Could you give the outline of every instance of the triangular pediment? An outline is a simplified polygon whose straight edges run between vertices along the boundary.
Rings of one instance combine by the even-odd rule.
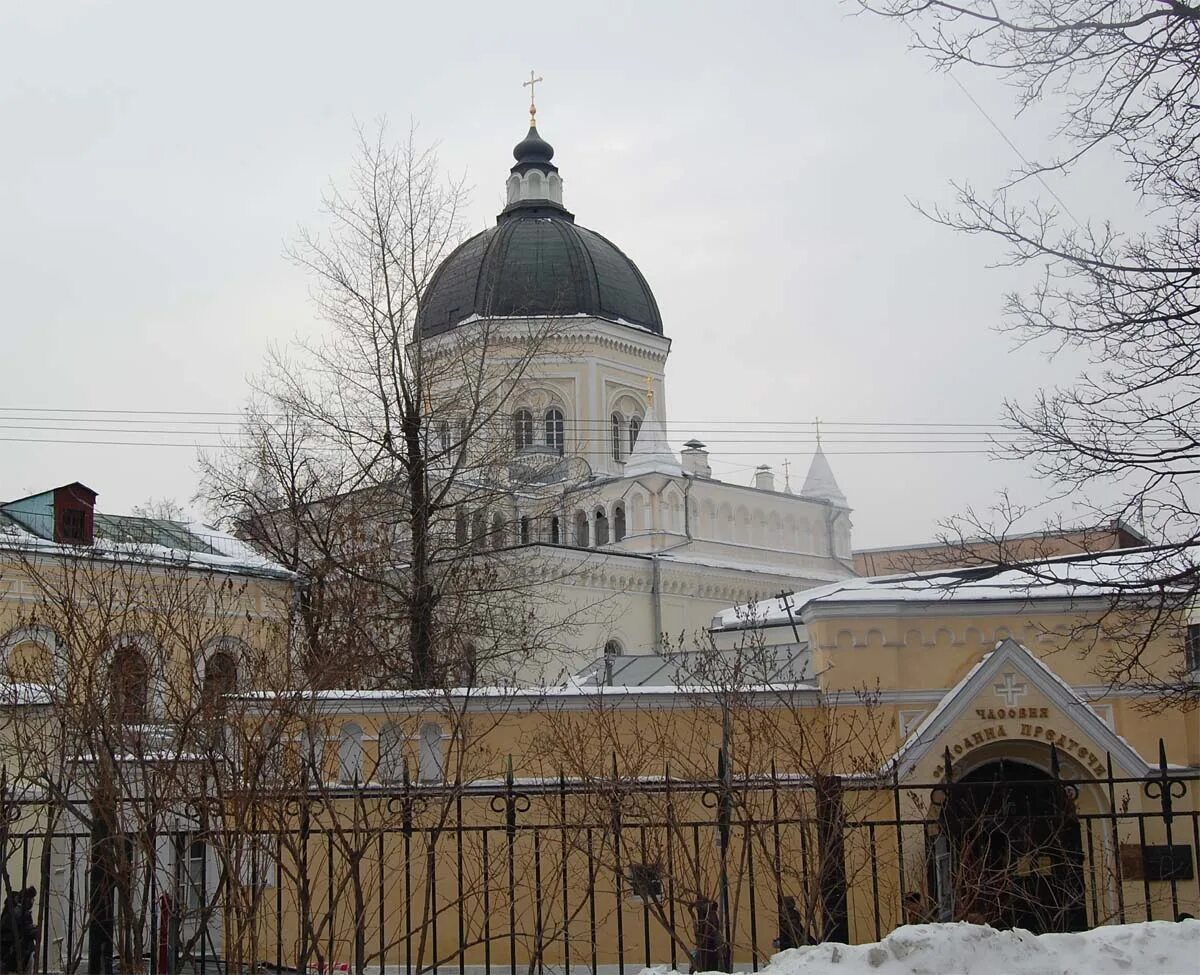
[[[1002,749],[1006,741],[1026,748],[1031,742],[1056,747],[1062,756],[1082,766],[1090,776],[1102,777],[1106,771],[1106,756],[1111,756],[1114,769],[1137,777],[1148,773],[1152,766],[1123,738],[1114,732],[1092,706],[1018,641],[1010,638],[1001,642],[981,659],[918,725],[888,764],[902,778],[940,778],[944,770],[943,754],[949,749],[952,762],[969,762],[973,751]]]

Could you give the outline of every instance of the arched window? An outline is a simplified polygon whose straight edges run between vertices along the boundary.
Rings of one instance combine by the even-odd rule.
[[[460,546],[465,546],[468,541],[468,528],[467,517],[465,509],[459,506],[455,513],[455,535],[456,543]]]
[[[472,536],[471,541],[473,550],[477,551],[483,551],[486,549],[487,537],[487,512],[481,509],[475,512],[472,521]]]
[[[419,777],[421,782],[440,782],[444,776],[445,762],[443,747],[443,735],[441,726],[431,721],[421,726],[419,745]]]
[[[114,653],[110,669],[110,684],[112,695],[112,713],[125,724],[142,724],[147,720],[149,697],[149,670],[145,657],[137,647],[125,644]]]
[[[550,544],[560,544],[560,524],[558,516],[556,515],[551,517],[550,522]]]
[[[626,512],[623,504],[618,503],[614,508],[613,519],[613,540],[619,542],[626,536]]]
[[[531,536],[530,527],[530,520],[528,516],[522,516],[519,524],[520,544],[529,544]]]
[[[578,511],[575,516],[575,544],[580,547],[589,547],[589,528],[587,516],[584,511]]]
[[[378,756],[376,776],[381,783],[395,783],[402,781],[404,762],[404,739],[400,729],[396,724],[389,722],[380,729],[378,737]]]
[[[515,446],[518,451],[533,446],[534,441],[533,430],[533,418],[531,412],[526,409],[518,409],[514,415],[514,430]]]
[[[237,664],[232,654],[222,650],[212,653],[205,662],[204,674],[201,698],[204,711],[218,713],[224,711],[226,702],[225,697],[237,689]]]
[[[491,548],[496,549],[504,547],[507,543],[507,523],[502,514],[498,512],[492,516]]]
[[[621,418],[619,414],[614,413],[611,417],[611,441],[612,457],[614,461],[621,461],[623,454],[623,443],[621,427]]]
[[[595,513],[595,544],[599,546],[608,544],[609,538],[608,523],[608,519],[603,509],[597,509]]]
[[[359,725],[352,722],[342,725],[338,748],[338,780],[345,784],[357,784],[363,780],[363,731]]]
[[[640,417],[634,416],[629,419],[629,449],[631,454],[634,450],[641,429],[642,421]]]
[[[557,408],[551,408],[545,412],[545,444],[561,456],[564,452],[564,417],[562,411]]]
[[[439,445],[442,452],[449,452],[451,445],[451,428],[448,420],[442,419],[438,425],[438,435]]]

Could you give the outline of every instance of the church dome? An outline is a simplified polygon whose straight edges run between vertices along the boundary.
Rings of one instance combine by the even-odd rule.
[[[508,181],[508,204],[493,227],[473,237],[454,250],[436,270],[423,297],[417,325],[421,335],[428,337],[448,332],[469,318],[586,315],[619,322],[662,335],[662,320],[652,291],[636,265],[617,247],[601,235],[580,226],[561,204],[561,180],[552,162],[553,150],[532,125],[527,136],[514,149],[515,162]]]

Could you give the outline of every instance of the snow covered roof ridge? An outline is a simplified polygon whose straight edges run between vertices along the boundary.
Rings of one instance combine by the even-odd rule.
[[[847,499],[837,482],[827,458],[819,442],[818,443],[800,493],[801,497],[828,501],[843,507],[847,506]]]
[[[660,473],[675,476],[682,475],[682,468],[679,460],[669,445],[664,428],[659,420],[653,403],[651,403],[643,420],[634,448],[625,464],[624,476],[634,476],[651,473]]]

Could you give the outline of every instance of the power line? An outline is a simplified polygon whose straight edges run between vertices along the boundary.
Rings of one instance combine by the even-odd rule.
[[[952,69],[947,68],[945,73],[979,112],[993,129],[1062,208],[1078,227],[1083,225],[1059,195],[1048,183],[1041,172],[1041,168],[1030,161],[1021,150],[977,99],[972,94],[961,80],[954,74]],[[904,24],[918,44],[922,44],[920,36],[911,24],[905,19]]]
[[[130,446],[162,448],[185,448],[194,449],[206,447],[216,448],[223,445],[171,442],[57,439],[0,437],[0,442],[42,444],[88,445],[105,446]],[[964,450],[869,450],[865,451],[847,450],[828,451],[835,456],[888,456],[911,455],[983,455],[992,454],[991,450],[973,449]],[[763,451],[725,451],[721,456],[751,456],[760,457],[769,452]]]
[[[827,432],[848,434],[869,433],[892,436],[921,433],[926,436],[966,436],[970,434],[996,436],[1026,435],[1024,429],[1013,424],[958,421],[909,421],[829,420],[821,422]],[[222,434],[242,431],[242,424],[223,420],[129,419],[108,415],[102,417],[68,416],[18,416],[0,416],[9,423],[0,426],[8,429],[93,430],[98,423],[187,425],[211,429],[177,432]],[[764,434],[777,430],[784,432],[806,432],[815,430],[815,421],[789,420],[710,419],[671,420],[662,422],[664,428],[681,433],[710,430],[717,434]],[[568,420],[567,427],[576,430],[609,431],[611,420]],[[176,432],[171,430],[138,429],[127,426],[122,432],[141,434]],[[1164,434],[1174,436],[1175,429],[1164,422],[1156,428]],[[1155,435],[1155,426],[1139,427],[1139,435]],[[1088,429],[1086,424],[1066,424],[1066,429]],[[58,411],[46,407],[46,414]],[[44,426],[23,426],[29,424],[48,424]],[[105,414],[109,411],[98,410],[92,412]],[[0,411],[12,409],[0,407]]]

